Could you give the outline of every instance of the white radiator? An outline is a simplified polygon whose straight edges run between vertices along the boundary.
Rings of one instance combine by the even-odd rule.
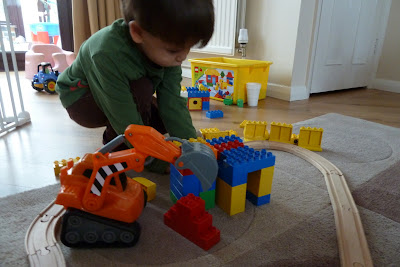
[[[214,28],[214,33],[210,41],[207,46],[201,49],[191,49],[192,52],[209,53],[213,54],[230,55],[234,55],[235,49],[235,45],[236,31],[237,27],[236,24],[238,13],[238,0],[214,0],[215,23]]]
[[[0,8],[4,9],[4,15],[6,20],[7,32],[11,40],[8,42],[8,39],[3,38],[3,31],[0,32],[0,47],[5,73],[6,74],[1,73],[0,92],[0,135],[9,130],[22,125],[25,123],[30,121],[30,117],[29,113],[25,111],[22,97],[20,84],[15,53],[13,44],[11,34],[8,11],[5,6],[0,6]],[[10,74],[5,47],[5,41],[9,43],[13,65],[14,70],[13,75]],[[15,83],[11,80],[11,76],[15,77]],[[4,81],[3,76],[6,76],[7,82]],[[8,1],[1,1],[5,4]],[[17,90],[13,89],[15,86]]]

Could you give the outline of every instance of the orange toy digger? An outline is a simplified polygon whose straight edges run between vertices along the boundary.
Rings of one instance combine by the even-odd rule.
[[[60,178],[61,188],[56,200],[57,204],[63,205],[67,210],[63,217],[61,235],[61,241],[68,247],[125,247],[135,245],[140,235],[140,226],[136,221],[140,215],[146,203],[147,196],[140,184],[131,179],[127,179],[125,172],[132,169],[137,172],[143,171],[145,165],[149,163],[148,156],[175,164],[178,169],[190,169],[199,179],[204,190],[209,189],[217,177],[218,166],[214,153],[209,147],[201,143],[192,143],[176,138],[166,138],[152,127],[137,125],[129,125],[124,134],[119,136],[94,153],[88,153],[75,166],[71,160],[67,166],[61,169]],[[132,144],[134,148],[111,153],[110,152],[125,140]],[[177,140],[183,143],[181,147],[177,146],[169,140]]]

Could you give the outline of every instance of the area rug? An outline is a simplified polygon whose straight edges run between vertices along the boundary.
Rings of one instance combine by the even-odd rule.
[[[340,266],[333,212],[323,176],[317,169],[307,162],[288,153],[277,151],[272,151],[276,156],[276,164],[270,203],[262,206],[254,206],[247,201],[245,212],[232,216],[226,215],[218,206],[208,211],[213,215],[213,223],[221,232],[221,241],[209,250],[204,251],[163,224],[163,215],[173,204],[169,198],[169,177],[144,172],[139,174],[157,183],[157,197],[148,204],[138,221],[142,226],[142,234],[138,244],[134,248],[112,249],[71,249],[61,245],[68,266],[123,266],[146,265],[193,266]],[[294,124],[293,132],[298,133],[301,126],[319,127],[324,129],[322,144],[323,151],[318,153],[335,164],[344,174],[352,192],[360,213],[374,265],[379,266],[400,266],[400,129],[337,114],[327,114],[322,116]],[[0,199],[0,266],[28,266],[29,262],[24,247],[25,234],[34,217],[55,198],[60,185],[52,185],[47,187],[15,195]]]

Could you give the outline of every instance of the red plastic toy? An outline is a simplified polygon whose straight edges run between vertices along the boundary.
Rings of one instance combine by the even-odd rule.
[[[170,210],[164,214],[164,223],[169,227],[200,247],[206,251],[220,241],[220,231],[216,227],[212,226],[212,215],[205,211],[205,201],[199,197],[197,197],[193,194],[189,194],[181,198],[180,198]]]

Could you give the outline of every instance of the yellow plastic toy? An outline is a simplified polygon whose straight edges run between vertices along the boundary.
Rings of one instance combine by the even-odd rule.
[[[268,133],[266,121],[251,121],[245,120],[240,124],[240,128],[244,128],[243,134],[245,141],[266,140],[277,142],[280,142],[292,144],[308,149],[312,151],[322,151],[321,145],[322,141],[323,129],[321,128],[301,127],[298,135],[292,133],[293,128],[292,124],[273,122],[271,124],[270,132]]]
[[[321,128],[301,127],[300,130],[298,142],[298,146],[303,147],[312,151],[322,151],[322,149],[321,145],[322,141],[323,129]]]
[[[250,121],[244,120],[240,125],[241,128],[244,128],[243,135],[244,133],[244,141],[267,140],[269,137],[267,126],[268,125],[266,121]]]
[[[141,184],[144,190],[146,191],[147,195],[147,201],[149,201],[153,200],[156,196],[156,184],[153,182],[143,177],[136,177],[132,179],[134,180]]]
[[[271,124],[271,128],[270,132],[269,141],[283,142],[284,143],[294,144],[294,140],[292,140],[292,131],[293,127],[292,124],[291,124],[272,122]]]
[[[67,166],[67,162],[71,160],[75,163],[79,161],[80,159],[80,157],[75,157],[77,158],[69,158],[68,160],[64,159],[63,159],[59,161],[54,161],[53,167],[55,176],[59,176],[61,168],[65,166]]]

